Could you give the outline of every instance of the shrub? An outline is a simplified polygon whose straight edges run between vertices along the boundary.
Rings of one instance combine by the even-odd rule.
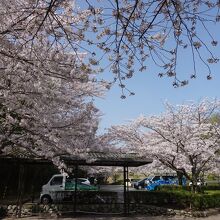
[[[206,194],[196,194],[192,196],[192,200],[191,201],[192,205],[195,209],[202,210],[209,208],[213,208],[220,207],[220,194],[218,193],[208,194],[204,193]]]
[[[191,190],[189,186],[174,185],[162,185],[158,186],[157,190],[162,191],[178,191],[185,190],[189,191]]]
[[[145,191],[133,191],[129,192],[129,197],[131,202],[133,202],[137,204],[142,203],[150,205],[163,206],[167,207],[180,209],[191,208],[195,210],[203,210],[209,208],[211,208],[220,207],[220,195],[217,191],[217,193],[207,194],[208,193],[202,194],[194,194],[188,191],[180,189],[181,190],[173,190],[173,189],[169,191],[155,191],[151,192]]]
[[[122,180],[118,180],[115,182],[111,183],[111,185],[123,185],[124,183],[124,181]]]
[[[175,190],[173,191],[182,190],[191,191],[191,187],[189,186],[172,185],[171,185],[162,185],[158,186],[157,190],[164,191],[171,191]],[[209,190],[220,190],[220,185],[210,185],[206,186],[198,187],[198,189],[201,193],[202,192]]]

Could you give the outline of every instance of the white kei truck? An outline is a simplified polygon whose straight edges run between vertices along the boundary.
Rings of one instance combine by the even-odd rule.
[[[40,202],[43,204],[48,204],[54,202],[58,202],[63,201],[72,200],[75,192],[75,178],[72,178],[67,175],[69,174],[64,173],[62,174],[56,174],[52,176],[48,183],[42,186],[42,190],[40,196]],[[89,191],[93,190],[95,191],[99,189],[95,186],[91,185],[88,179],[84,178],[77,178],[77,188],[76,186],[77,191]]]

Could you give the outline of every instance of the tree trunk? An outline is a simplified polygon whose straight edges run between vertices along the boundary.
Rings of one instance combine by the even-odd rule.
[[[191,190],[194,194],[195,193],[198,191],[197,180],[198,177],[197,177],[195,168],[193,166],[192,171],[192,181]]]
[[[183,184],[183,173],[180,171],[176,171],[179,185],[182,186]]]

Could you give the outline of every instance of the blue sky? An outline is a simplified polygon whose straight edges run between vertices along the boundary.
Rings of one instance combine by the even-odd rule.
[[[137,73],[135,77],[129,81],[128,85],[130,89],[135,92],[135,95],[123,100],[120,98],[121,92],[116,84],[110,91],[107,92],[105,99],[96,99],[96,105],[101,111],[103,115],[101,119],[99,131],[104,133],[104,129],[110,127],[111,125],[126,124],[129,120],[134,119],[141,114],[146,115],[152,115],[159,114],[164,111],[163,102],[167,101],[173,104],[180,104],[186,101],[190,100],[199,101],[204,98],[220,98],[220,64],[216,64],[213,70],[213,80],[206,80],[206,75],[201,73],[195,80],[191,80],[189,84],[183,87],[177,88],[172,87],[172,79],[158,78],[154,71],[154,67],[147,73]]]
[[[172,78],[159,78],[157,75],[160,71],[153,63],[149,62],[147,70],[143,72],[136,71],[134,77],[126,81],[126,85],[132,92],[136,92],[134,96],[129,96],[125,99],[120,99],[121,91],[117,84],[116,84],[107,92],[105,97],[101,99],[96,99],[95,103],[102,113],[100,124],[99,133],[103,133],[105,129],[113,125],[125,124],[126,123],[142,114],[147,116],[159,114],[165,110],[163,104],[166,100],[172,104],[181,104],[189,100],[198,102],[202,99],[207,98],[220,98],[220,62],[216,64],[211,65],[212,69],[212,80],[207,80],[206,77],[208,72],[204,65],[200,62],[197,63],[197,78],[189,81],[189,84],[183,87],[175,88],[172,86],[173,80]],[[192,56],[190,52],[190,48],[188,48],[185,53],[181,54],[178,64],[177,74],[183,79],[181,80],[189,79],[192,72]],[[210,31],[218,42],[218,44],[215,48],[211,46],[211,40],[209,36],[206,36],[203,30],[199,28],[197,33],[211,49],[218,58],[220,58],[220,27],[218,22],[217,26],[213,25],[208,27]],[[103,79],[113,79],[112,73],[108,70],[106,70],[103,75]],[[101,66],[106,66],[105,61]]]
[[[207,72],[208,72],[204,65],[198,62],[197,69],[197,78],[189,81],[189,84],[183,87],[175,88],[172,86],[173,78],[159,78],[157,75],[159,70],[153,64],[149,64],[147,70],[143,72],[136,72],[133,78],[126,81],[126,85],[131,91],[135,92],[135,96],[129,96],[125,99],[120,99],[121,91],[117,84],[115,85],[108,91],[103,99],[96,99],[95,103],[102,113],[99,130],[99,134],[105,132],[105,129],[113,125],[125,124],[126,123],[142,114],[147,116],[161,114],[164,110],[163,102],[167,101],[173,104],[181,104],[189,100],[198,102],[202,99],[207,98],[220,98],[220,61],[216,64],[211,65],[212,69],[212,80],[206,80]],[[192,68],[191,64],[192,60],[191,54],[188,50],[185,55],[183,55],[179,61],[179,64],[177,72],[179,76],[183,79],[189,78]],[[216,56],[220,59],[220,28],[215,30],[215,33],[219,42],[217,47],[213,50]],[[107,71],[106,70],[103,77],[108,79],[112,77],[112,73]],[[207,43],[211,41],[207,41]]]

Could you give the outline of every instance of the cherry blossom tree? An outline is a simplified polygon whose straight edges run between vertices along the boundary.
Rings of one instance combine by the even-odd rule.
[[[67,22],[66,19],[71,19],[63,13],[67,11],[70,6],[64,2],[52,1],[47,9],[48,3],[44,1],[0,1],[0,15],[1,19],[0,26],[1,32],[0,42],[1,46],[0,55],[0,69],[1,73],[0,86],[0,150],[5,152],[8,148],[19,147],[23,147],[37,154],[52,158],[56,157],[64,153],[78,153],[84,151],[95,143],[99,119],[99,111],[94,105],[92,97],[103,95],[105,90],[105,82],[96,82],[94,73],[89,66],[84,64],[85,54],[81,53],[75,51],[72,44],[67,44],[68,39],[61,36],[64,32],[54,19],[50,26],[49,24],[51,17],[47,17],[53,5],[60,22]],[[78,17],[71,14],[71,18],[77,23],[85,16],[81,13]],[[81,39],[72,37],[70,41],[76,43]]]
[[[220,149],[219,140],[219,125],[215,123],[209,122],[212,115],[219,112],[220,108],[220,102],[216,100],[213,101],[203,100],[199,104],[191,102],[183,105],[173,106],[169,104],[165,105],[166,109],[165,113],[158,116],[145,117],[143,116],[139,117],[128,125],[114,126],[109,129],[109,133],[113,139],[119,143],[123,143],[131,149],[143,155],[151,156],[160,163],[168,168],[177,172],[178,176],[184,175],[189,180],[193,182],[194,192],[200,175],[204,171],[211,170],[219,172],[217,165],[218,156],[217,153]]]
[[[58,79],[47,75],[43,71],[30,69],[24,70],[19,67],[19,62],[9,70],[10,61],[9,58],[5,64],[5,71],[1,71],[2,76],[1,81],[1,110],[0,114],[1,118],[1,150],[4,150],[7,146],[25,147],[39,155],[54,156],[67,152],[71,153],[85,149],[93,145],[95,140],[96,131],[98,127],[99,117],[99,111],[94,105],[90,97],[102,95],[102,90],[100,86],[89,79],[81,81],[73,79],[71,80]],[[61,67],[60,72],[69,71],[69,73],[76,71],[75,75],[76,77],[78,69],[66,68]],[[79,77],[83,76],[82,71]]]
[[[46,50],[52,50],[61,48],[72,52],[79,59],[79,55],[82,51],[87,53],[87,61],[84,67],[98,66],[102,60],[105,65],[107,59],[109,64],[97,70],[102,71],[110,66],[113,76],[113,82],[117,82],[122,90],[122,94],[121,98],[126,98],[127,93],[133,95],[134,93],[128,90],[126,86],[126,80],[133,77],[137,70],[146,72],[153,63],[160,68],[157,73],[159,77],[169,76],[173,78],[173,87],[188,85],[188,80],[196,78],[197,74],[197,66],[204,65],[206,73],[207,80],[212,79],[211,65],[217,63],[219,59],[216,57],[214,47],[218,45],[217,37],[211,30],[219,24],[220,18],[219,9],[220,5],[219,0],[197,0],[193,1],[167,0],[124,0],[120,1],[116,0],[86,0],[82,1],[74,0],[24,0],[0,1],[0,2],[0,42],[1,46],[0,55],[16,60],[20,60],[22,64],[27,63],[36,66],[39,57],[34,56],[37,45],[44,45],[46,36],[48,46]],[[185,55],[189,56],[189,52],[192,59],[191,68],[189,72],[178,74],[181,63],[179,58]],[[48,70],[48,74],[50,74],[58,76],[56,72]],[[43,61],[40,68],[47,68]],[[13,44],[17,47],[11,47],[7,44]],[[19,52],[23,47],[23,53]]]

